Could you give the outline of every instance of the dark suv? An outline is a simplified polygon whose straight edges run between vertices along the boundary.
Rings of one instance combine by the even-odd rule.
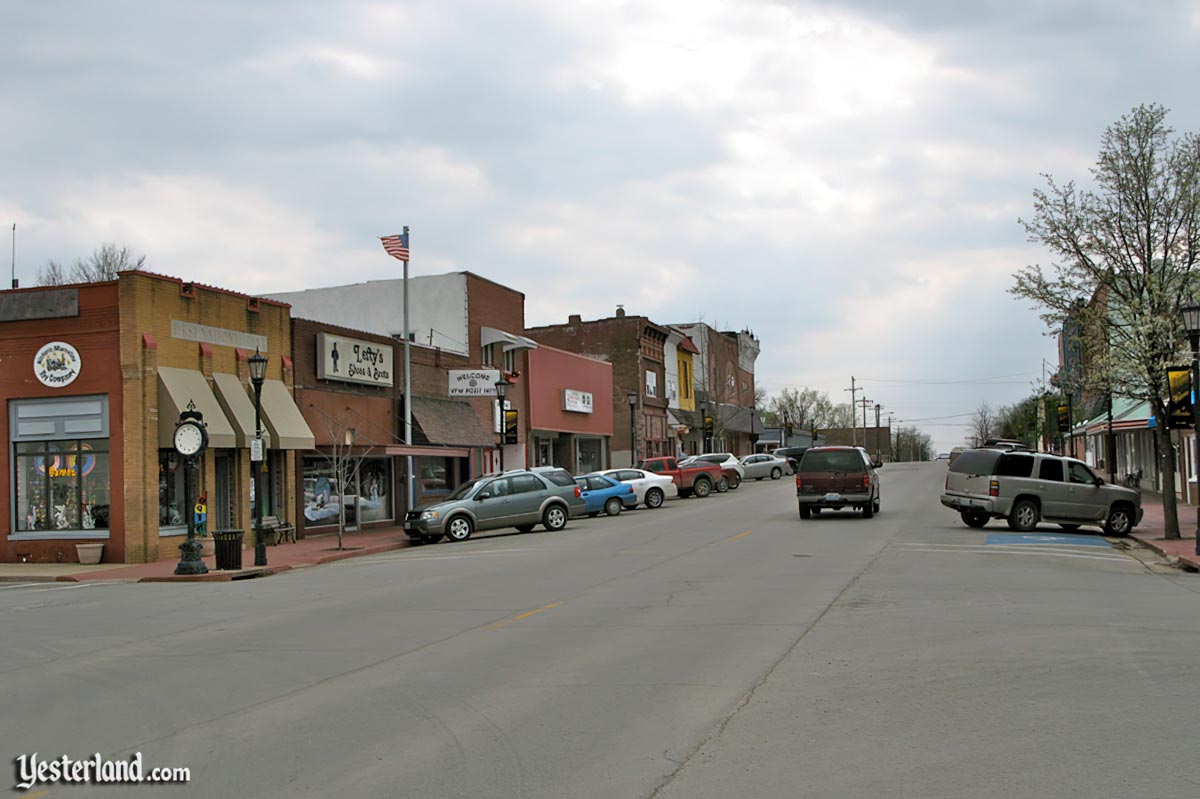
[[[880,491],[877,470],[883,464],[873,459],[862,447],[826,446],[809,448],[800,460],[795,480],[800,519],[807,519],[825,509],[839,510],[846,507],[862,511],[863,518],[870,518],[880,510]]]
[[[787,460],[791,469],[792,474],[796,473],[797,467],[799,460],[809,448],[801,446],[789,446],[775,449],[771,453],[776,456]]]

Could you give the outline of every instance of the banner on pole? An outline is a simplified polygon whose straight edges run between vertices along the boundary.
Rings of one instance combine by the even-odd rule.
[[[1167,428],[1176,430],[1193,429],[1193,417],[1191,375],[1190,367],[1178,366],[1168,367],[1167,372],[1169,392],[1169,397],[1167,419]]]

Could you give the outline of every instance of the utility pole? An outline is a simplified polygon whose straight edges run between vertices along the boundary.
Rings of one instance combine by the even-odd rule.
[[[881,450],[879,437],[880,429],[880,421],[881,405],[877,402],[874,406],[876,426],[875,427],[875,442],[876,446],[875,455],[875,460],[881,460]]]
[[[862,420],[863,418],[863,436],[864,440],[863,447],[866,448],[867,443],[867,410],[869,405],[872,401],[864,396],[859,402],[863,409]]]
[[[855,417],[856,417],[855,398],[856,393],[859,389],[857,390],[854,376],[852,376],[851,387],[843,390],[850,392],[852,396],[851,406],[852,414],[852,445],[857,445],[856,434],[857,423]]]
[[[893,440],[892,433],[894,412],[888,412],[889,430],[889,461],[895,461],[895,451],[893,445]]]

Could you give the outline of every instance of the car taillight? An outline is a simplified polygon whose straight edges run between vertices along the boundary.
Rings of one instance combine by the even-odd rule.
[[[634,489],[632,485],[627,485],[626,489],[626,493],[634,493]]]
[[[870,474],[863,474],[863,488],[870,488]]]
[[[989,484],[989,495],[995,497],[999,497],[999,491],[1000,485],[999,481],[992,479]]]
[[[576,486],[574,490],[575,497],[577,498],[581,498],[581,491],[580,487]]]
[[[803,485],[801,475],[796,475],[795,479],[795,483],[797,491],[801,490]]]

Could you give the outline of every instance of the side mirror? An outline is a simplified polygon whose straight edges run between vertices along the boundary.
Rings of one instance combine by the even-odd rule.
[[[876,461],[872,464],[873,468],[879,469],[877,468],[882,468],[884,462],[880,461]]]
[[[1097,476],[1095,479],[1095,484],[1096,486],[1100,486],[1104,485],[1104,480],[1101,478]]]
[[[490,492],[484,491],[477,495],[476,500],[485,500],[491,497]]]

